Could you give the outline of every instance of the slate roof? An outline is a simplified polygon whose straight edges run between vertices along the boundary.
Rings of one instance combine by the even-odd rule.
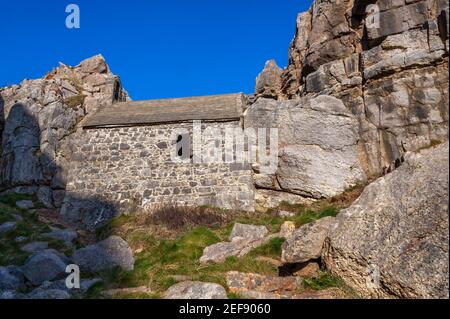
[[[153,125],[191,121],[193,120],[212,121],[230,121],[239,120],[242,116],[245,104],[245,96],[241,93],[236,94],[230,94],[181,98],[122,102],[103,108],[97,112],[86,117],[82,124],[83,128],[94,128],[124,126]]]

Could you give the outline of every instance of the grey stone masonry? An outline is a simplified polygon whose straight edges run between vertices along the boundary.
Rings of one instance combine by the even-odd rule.
[[[133,213],[133,210],[150,209],[156,205],[175,204],[196,206],[209,205],[231,209],[254,210],[254,189],[250,164],[240,165],[234,162],[193,163],[192,153],[193,121],[184,123],[112,128],[88,129],[82,131],[73,150],[73,160],[68,174],[67,191],[63,206],[63,214],[76,222],[83,221],[83,214],[98,216],[99,212],[91,212],[85,211],[89,205],[77,205],[76,201],[83,201],[91,199],[110,204],[121,212]],[[224,141],[215,143],[224,147],[225,128],[240,128],[240,121],[202,123],[202,133],[213,127],[221,133],[217,138]],[[186,154],[177,150],[178,131],[185,129],[185,139],[190,140],[186,162],[181,163],[173,160],[174,155],[186,158]],[[207,153],[212,140],[207,137],[202,141],[202,153]],[[102,205],[91,205],[92,209],[103,210]]]

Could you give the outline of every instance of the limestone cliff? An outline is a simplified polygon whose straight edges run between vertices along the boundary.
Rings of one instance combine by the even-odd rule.
[[[64,196],[67,169],[71,159],[71,136],[78,128],[78,124],[88,114],[103,106],[128,99],[128,95],[123,89],[119,78],[112,74],[103,57],[99,55],[83,61],[76,68],[61,64],[42,79],[32,80],[25,80],[20,84],[0,89],[0,128],[2,135],[2,152],[0,170],[0,192],[5,189],[28,193],[37,193],[40,200],[48,207],[60,206]]]
[[[337,101],[322,110],[323,120],[319,126],[314,126],[301,115],[283,120],[283,111],[276,113],[281,116],[273,121],[284,130],[299,131],[302,136],[297,135],[281,136],[279,170],[272,176],[258,176],[257,184],[259,188],[288,192],[315,197],[325,197],[339,193],[342,189],[389,172],[402,164],[405,152],[414,151],[448,139],[448,2],[441,0],[379,0],[375,1],[345,0],[326,1],[316,0],[307,12],[299,14],[297,21],[297,30],[289,50],[289,65],[281,71],[272,60],[258,77],[255,95],[256,101],[248,111],[249,126],[268,120],[266,114],[278,110],[292,109],[297,114],[305,113],[310,100],[322,95],[328,95],[340,100],[346,107],[345,116],[352,119],[347,122],[355,137],[347,139],[353,145],[350,158],[339,149],[330,150],[327,137],[337,133],[336,126],[342,125],[342,114],[329,115]],[[312,177],[317,167],[329,167],[324,181]],[[305,140],[302,132],[315,128],[315,140]],[[297,171],[297,181],[292,185],[292,174],[287,172]],[[321,191],[311,193],[311,188]]]

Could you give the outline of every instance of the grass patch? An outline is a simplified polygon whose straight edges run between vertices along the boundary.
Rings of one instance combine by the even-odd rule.
[[[330,273],[326,271],[323,271],[319,276],[315,278],[304,278],[305,288],[315,290],[321,290],[331,288],[345,288],[345,284],[343,280],[339,278],[334,276]]]
[[[76,108],[82,105],[83,105],[86,96],[82,94],[78,94],[78,95],[71,96],[65,99],[64,100],[64,104],[71,108]]]
[[[0,196],[0,203],[13,207],[15,207],[15,203],[18,201],[25,200],[29,200],[33,201],[33,203],[37,202],[37,198],[33,195],[22,194],[14,193],[7,193]]]
[[[14,215],[20,216],[22,220],[17,220],[17,225],[15,230],[3,235],[0,241],[0,265],[3,266],[14,264],[18,265],[22,265],[23,263],[30,254],[22,251],[20,248],[27,243],[37,240],[42,233],[48,232],[51,230],[48,225],[39,221],[37,214],[14,207],[16,201],[27,199],[33,200],[33,196],[11,193],[0,196],[0,223],[7,221],[15,221]],[[20,243],[16,243],[14,239],[20,236],[27,237],[27,241]]]
[[[205,247],[221,241],[220,230],[213,230],[203,226],[198,226],[173,240],[158,239],[141,230],[129,233],[125,239],[129,242],[132,247],[139,247],[143,250],[135,256],[136,260],[134,271],[126,272],[116,269],[109,271],[100,274],[105,283],[105,289],[124,288],[146,286],[160,294],[176,283],[174,276],[179,275],[188,277],[194,280],[218,283],[226,287],[225,273],[229,271],[251,272],[276,275],[278,270],[271,264],[264,262],[255,262],[255,256],[264,255],[271,257],[280,257],[283,239],[276,238],[265,245],[254,250],[243,258],[229,257],[222,263],[199,264],[199,260]]]

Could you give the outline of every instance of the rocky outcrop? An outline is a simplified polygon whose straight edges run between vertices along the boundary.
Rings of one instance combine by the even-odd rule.
[[[266,64],[264,69],[258,76],[256,80],[255,93],[255,97],[277,98],[280,93],[281,89],[281,81],[282,69],[278,66],[274,60],[269,60]]]
[[[356,202],[337,216],[337,225],[330,233],[322,253],[322,259],[327,268],[334,274],[342,278],[363,296],[372,297],[429,298],[449,298],[449,222],[448,199],[449,167],[449,147],[446,143],[435,148],[426,150],[418,154],[408,152],[405,156],[405,163],[397,170],[377,180],[367,187]]]
[[[344,188],[368,178],[374,178],[392,171],[402,164],[405,152],[414,151],[448,140],[448,2],[441,0],[394,1],[388,0],[365,1],[358,0],[325,1],[315,0],[309,11],[299,15],[297,21],[297,31],[289,50],[289,63],[280,76],[281,90],[275,89],[279,87],[279,81],[274,78],[278,72],[269,62],[262,74],[271,81],[258,81],[255,103],[249,108],[245,120],[248,126],[275,124],[280,130],[280,159],[278,171],[272,176],[265,176],[255,170],[255,183],[259,189],[281,191],[317,198],[333,196]],[[309,110],[318,95],[324,100],[327,94],[341,101],[323,103],[321,108]],[[285,114],[287,109],[295,111],[289,120]],[[339,112],[335,112],[335,105],[339,105]],[[336,140],[326,139],[336,135]]]
[[[255,183],[258,188],[270,188],[316,199],[335,196],[349,188],[365,181],[366,177],[358,158],[358,122],[356,118],[345,106],[341,100],[330,96],[320,96],[313,98],[308,97],[281,102],[269,99],[260,98],[245,112],[245,128],[257,128],[266,127],[278,129],[279,153],[278,168],[274,174],[265,174],[261,171],[256,174]]]
[[[76,68],[61,64],[42,79],[24,81],[20,84],[0,89],[0,133],[2,133],[2,147],[0,169],[0,191],[9,190],[25,193],[34,193],[38,195],[40,201],[46,205],[59,207],[63,201],[66,182],[66,175],[72,156],[71,145],[79,123],[89,113],[118,101],[128,100],[128,94],[122,89],[120,80],[117,76],[113,75],[102,56],[96,56],[81,62]]]

